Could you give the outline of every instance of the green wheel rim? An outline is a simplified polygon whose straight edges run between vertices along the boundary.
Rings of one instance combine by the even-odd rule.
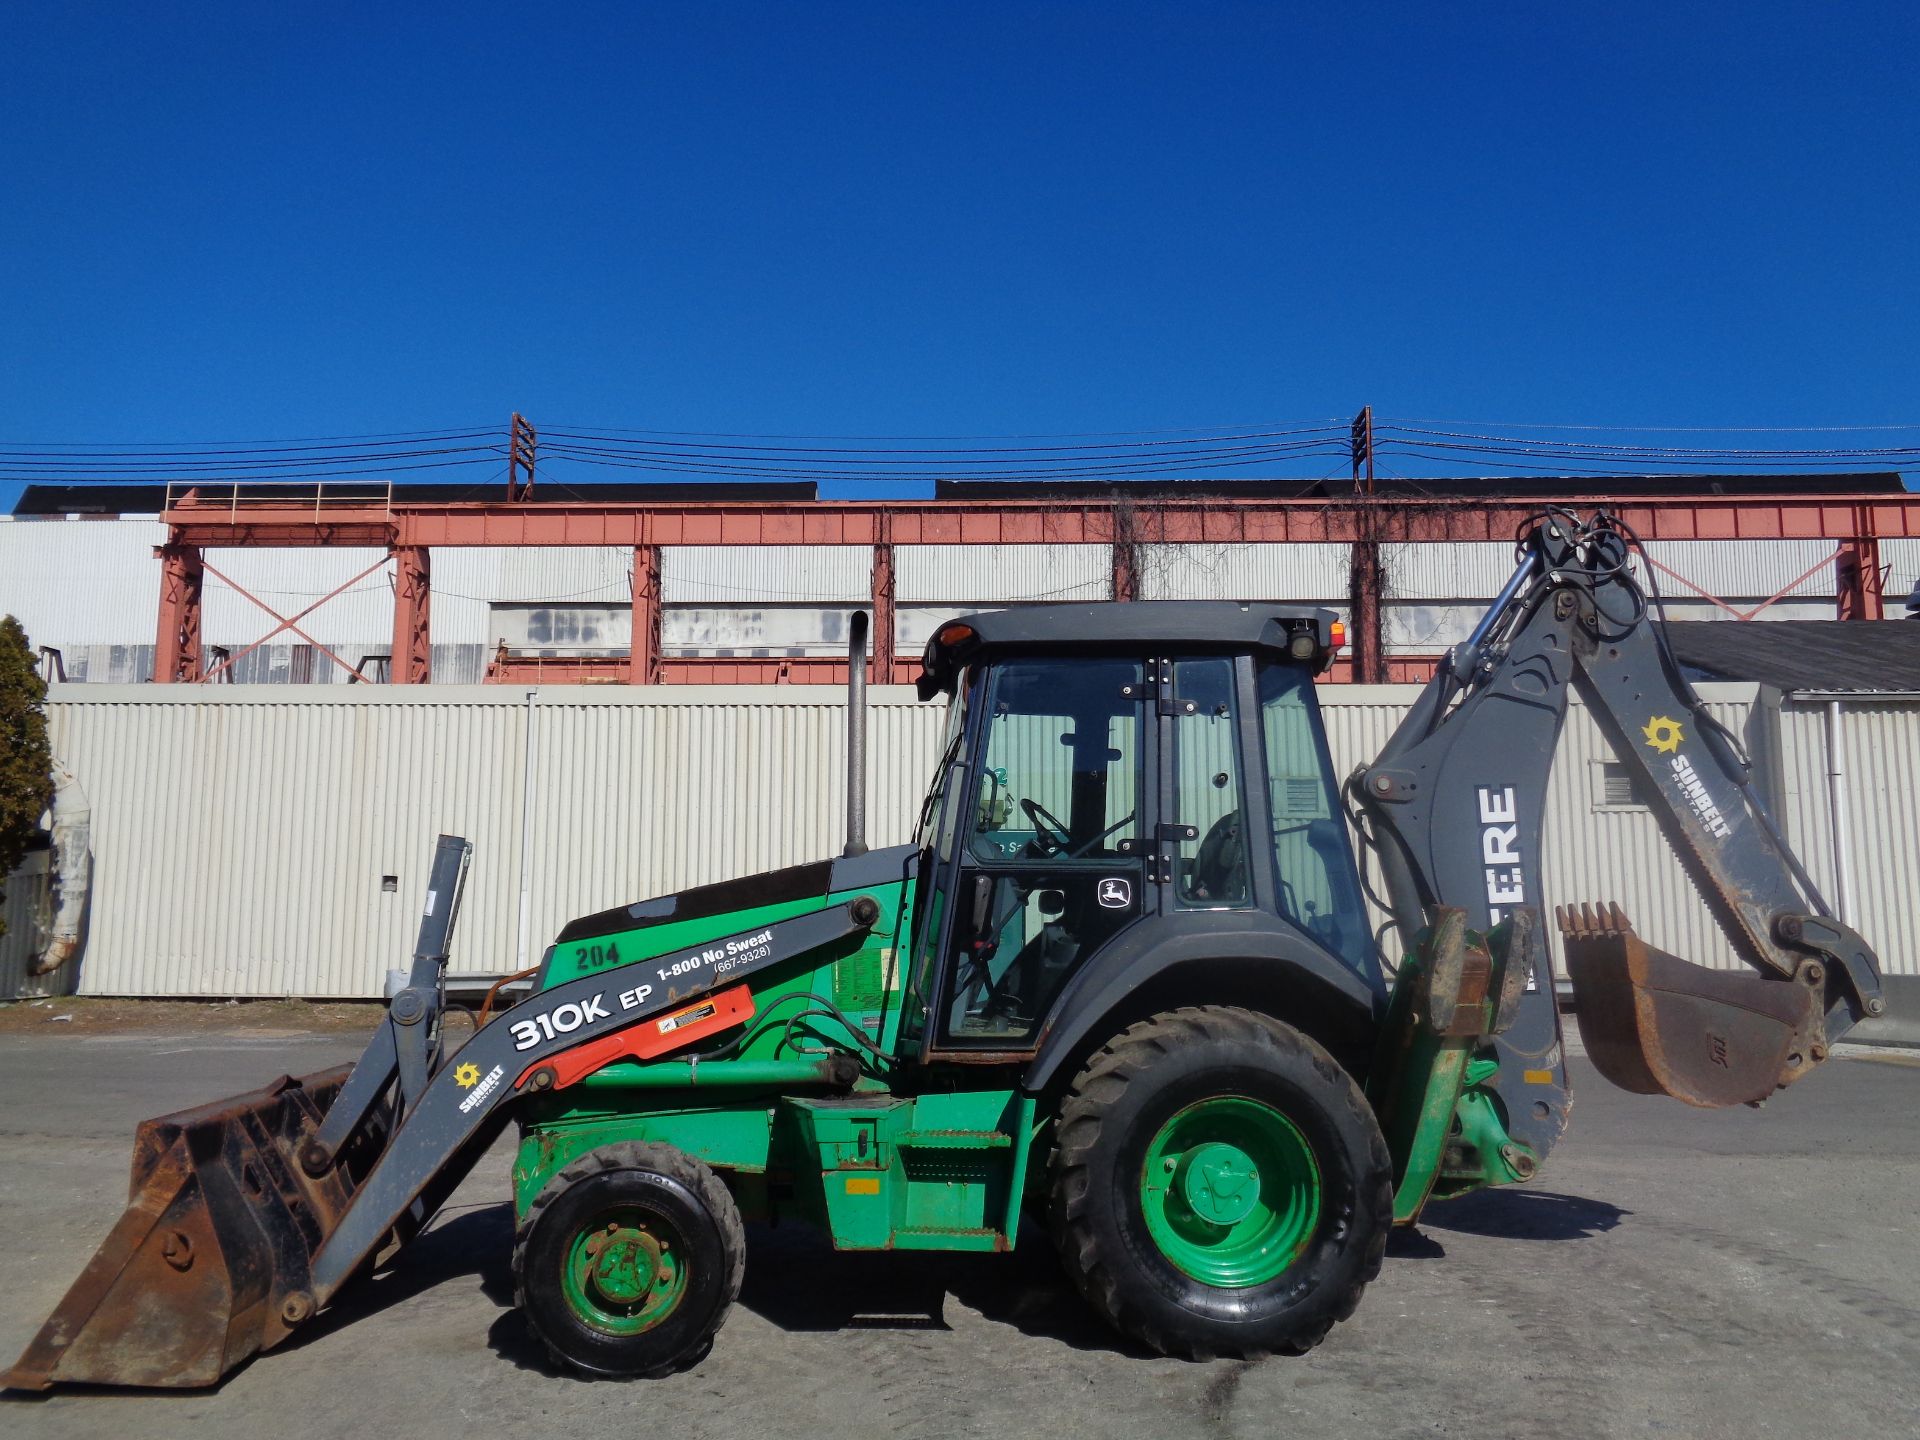
[[[570,1306],[585,1323],[613,1335],[632,1335],[648,1331],[672,1313],[685,1295],[688,1282],[687,1247],[676,1229],[656,1214],[630,1207],[605,1210],[578,1227],[567,1246],[562,1284]]]
[[[1320,1173],[1311,1147],[1298,1127],[1277,1109],[1246,1097],[1220,1097],[1197,1102],[1176,1113],[1160,1128],[1147,1149],[1139,1188],[1146,1227],[1163,1256],[1188,1276],[1217,1288],[1244,1288],[1269,1283],[1293,1265],[1313,1238],[1322,1210]]]

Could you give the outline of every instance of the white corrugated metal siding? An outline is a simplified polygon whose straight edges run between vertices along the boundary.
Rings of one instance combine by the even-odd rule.
[[[220,574],[206,573],[203,585],[203,634],[207,643],[239,649],[265,637],[278,623],[266,609],[233,587],[239,587],[290,620],[349,580],[354,582],[296,623],[319,642],[330,647],[375,647],[384,652],[390,648],[393,618],[392,562],[384,549],[355,547],[280,549],[207,549],[204,561]],[[149,616],[158,615],[158,572],[143,606]],[[275,637],[276,644],[306,643],[285,629]],[[375,564],[379,567],[355,581],[355,575]],[[355,662],[357,653],[342,656]]]
[[[695,884],[834,854],[843,842],[844,698],[826,687],[552,687],[534,692],[509,687],[185,689],[75,685],[55,687],[48,711],[57,754],[78,773],[93,805],[95,895],[81,987],[90,994],[377,995],[384,971],[408,956],[431,840],[441,830],[467,835],[477,849],[455,968],[504,972],[519,958],[522,765],[530,732],[533,775],[526,924],[533,956],[568,917]],[[1643,809],[1603,806],[1593,767],[1608,754],[1595,726],[1576,705],[1551,779],[1546,824],[1544,904],[1617,899],[1651,942],[1701,964],[1731,964],[1729,952]],[[1847,706],[1855,910],[1893,973],[1920,973],[1916,919],[1903,905],[1920,884],[1912,836],[1920,831],[1920,705]],[[869,843],[906,840],[939,741],[941,706],[915,704],[905,686],[871,691]],[[1819,711],[1789,706],[1782,725],[1783,823],[1816,877],[1832,877]],[[1413,686],[1320,688],[1337,776],[1377,753],[1416,692]],[[1722,722],[1745,730],[1756,687],[1702,687]]]
[[[895,548],[896,598],[901,605],[927,604],[985,605],[994,602],[1109,599],[1112,592],[1111,547],[1103,544],[1012,544],[1004,545],[902,545]]]
[[[1443,601],[1457,599],[1483,602],[1497,595],[1516,567],[1515,545],[1505,542],[1475,542],[1465,543],[1407,544],[1390,543],[1384,546],[1385,590],[1394,599]]]
[[[1789,593],[1798,597],[1835,595],[1836,573],[1832,560],[1838,547],[1832,540],[1755,540],[1734,542],[1709,540],[1705,541],[1649,541],[1646,548],[1651,557],[1697,587],[1721,598],[1741,597],[1762,600],[1791,585]],[[1655,572],[1663,593],[1678,597],[1690,592],[1665,572]]]
[[[11,613],[22,623],[35,645],[65,646],[152,644],[156,627],[161,569],[152,548],[164,542],[166,532],[156,519],[74,520],[0,517],[0,614]]]
[[[868,601],[871,593],[872,549],[865,545],[667,546],[661,552],[663,603],[709,605],[737,602],[753,605]]]
[[[55,752],[80,778],[93,802],[94,906],[81,977],[84,994],[378,995],[384,970],[407,962],[432,839],[439,829],[466,834],[478,844],[466,919],[466,942],[493,963],[512,928],[517,887],[522,707],[514,691],[458,687],[208,688],[59,686],[47,707]],[[393,894],[380,888],[385,874],[398,877]]]
[[[1315,603],[1346,597],[1348,586],[1348,545],[1344,543],[1302,542],[1294,543],[1148,544],[1138,546],[1141,599],[1199,598],[1266,599]]]
[[[1920,863],[1916,863],[1916,839],[1920,837],[1920,701],[1842,699],[1840,707],[1840,753],[1845,781],[1847,820],[1845,846],[1851,882],[1847,909],[1853,926],[1874,945],[1886,974],[1920,975],[1920,912],[1913,899],[1920,890]],[[1826,702],[1790,699],[1781,709],[1782,820],[1795,849],[1830,903],[1839,905],[1838,867],[1829,800]]]
[[[632,549],[624,546],[587,547],[438,547],[431,553],[431,624],[434,643],[493,645],[500,637],[490,619],[491,605],[543,602],[625,607],[631,600]],[[390,635],[391,593],[389,588],[388,610]]]
[[[18,870],[4,880],[4,898],[0,898],[0,918],[5,920],[5,933],[0,935],[0,1000],[74,994],[77,967],[70,962],[50,974],[36,977],[28,972],[45,937],[43,926],[52,918],[53,901],[50,851],[41,850],[28,853]]]
[[[1880,541],[1880,559],[1888,574],[1884,591],[1889,616],[1898,617],[1904,614],[1904,602],[1920,585],[1920,538],[1893,538]]]

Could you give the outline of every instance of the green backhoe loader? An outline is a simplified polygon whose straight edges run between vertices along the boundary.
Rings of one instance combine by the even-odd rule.
[[[203,1386],[287,1338],[420,1228],[510,1121],[519,1135],[512,1173],[516,1301],[559,1365],[597,1376],[653,1376],[697,1361],[740,1292],[746,1218],[807,1222],[845,1250],[1011,1251],[1030,1217],[1096,1311],[1155,1351],[1194,1357],[1304,1352],[1350,1314],[1379,1270],[1388,1233],[1436,1200],[1533,1177],[1567,1124],[1569,1091],[1540,893],[1541,811],[1570,686],[1580,691],[1750,972],[1705,969],[1646,946],[1615,905],[1562,911],[1563,951],[1589,1053],[1612,1082],[1706,1106],[1752,1103],[1808,1074],[1855,1022],[1884,1008],[1871,948],[1832,916],[1749,786],[1738,742],[1708,716],[1667,649],[1657,606],[1633,576],[1633,537],[1617,519],[1545,513],[1521,539],[1515,575],[1470,638],[1455,647],[1380,756],[1342,784],[1333,773],[1314,686],[1339,646],[1331,611],[1267,603],[1186,602],[1044,605],[954,618],[926,646],[919,695],[946,705],[947,727],[911,845],[868,850],[857,779],[842,856],[620,906],[567,924],[525,994],[454,1049],[442,1024],[445,971],[469,847],[441,838],[411,971],[359,1063],[142,1125],[129,1209],[6,1382]],[[849,774],[862,775],[864,631],[855,627]]]

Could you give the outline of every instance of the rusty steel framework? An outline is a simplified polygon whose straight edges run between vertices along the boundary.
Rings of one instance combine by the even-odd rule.
[[[155,679],[190,683],[208,678],[200,624],[206,548],[377,547],[396,559],[392,682],[421,684],[430,678],[429,628],[431,552],[436,547],[621,546],[633,552],[633,642],[626,660],[499,657],[493,678],[598,679],[631,683],[845,682],[846,662],[835,658],[670,657],[662,654],[662,546],[862,545],[872,547],[873,680],[911,680],[917,657],[895,655],[895,547],[902,545],[1111,545],[1113,598],[1138,598],[1141,544],[1340,542],[1375,548],[1383,544],[1507,541],[1548,499],[1567,505],[1567,496],[1477,498],[1470,506],[1444,497],[1392,498],[1370,492],[1353,501],[1212,496],[1135,498],[1119,487],[1101,498],[642,501],[402,500],[393,498],[207,499],[192,490],[170,494],[165,511]],[[1620,497],[1595,492],[1576,503],[1615,512],[1645,540],[1831,540],[1840,619],[1879,619],[1883,613],[1880,540],[1920,536],[1920,494]],[[1418,682],[1431,674],[1436,657],[1387,655],[1382,638],[1378,564],[1355,572],[1370,604],[1354,603],[1353,655],[1336,666],[1333,678]],[[1356,426],[1355,468],[1371,455]],[[307,610],[289,620],[270,610],[280,629],[295,629]]]

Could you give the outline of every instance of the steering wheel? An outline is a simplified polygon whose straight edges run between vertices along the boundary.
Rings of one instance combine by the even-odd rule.
[[[1035,845],[1046,858],[1058,855],[1071,843],[1071,836],[1066,825],[1032,798],[1021,797],[1019,805],[1036,830]]]

